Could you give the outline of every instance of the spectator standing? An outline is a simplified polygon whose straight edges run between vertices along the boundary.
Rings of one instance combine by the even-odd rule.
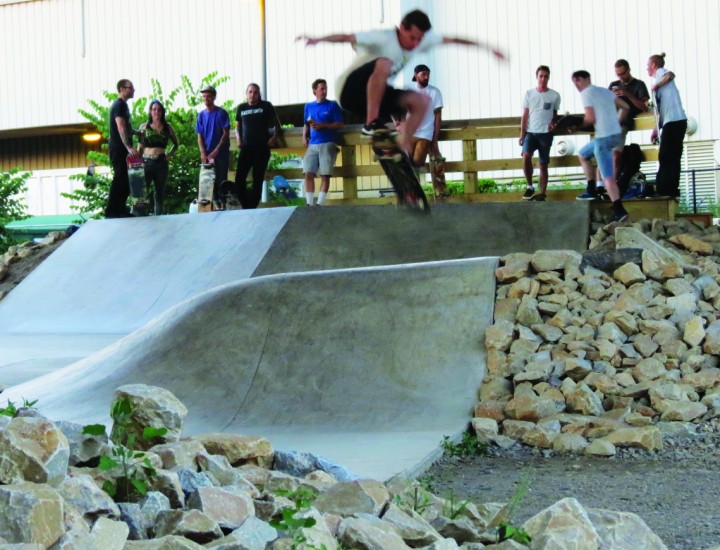
[[[198,114],[195,129],[197,134],[202,164],[210,164],[214,165],[215,179],[213,190],[213,201],[215,209],[222,209],[223,205],[220,200],[219,187],[222,182],[227,179],[230,157],[229,138],[230,124],[228,112],[215,104],[217,93],[213,86],[208,85],[200,91],[206,108]]]
[[[545,201],[548,181],[548,169],[554,129],[561,100],[560,94],[548,87],[550,75],[550,70],[548,66],[542,65],[536,69],[537,86],[527,91],[524,96],[522,106],[521,127],[519,143],[522,147],[523,169],[526,181],[526,190],[522,196],[523,200]],[[533,169],[532,158],[536,150],[538,152],[540,169],[539,184],[539,193],[535,193],[533,182]]]
[[[169,162],[178,146],[178,140],[172,127],[167,121],[163,104],[156,99],[150,102],[148,121],[140,126],[139,153],[143,156],[146,186],[153,185],[154,207],[155,215],[162,215],[164,211],[164,193],[169,171]],[[170,151],[166,152],[169,141],[174,145]]]
[[[337,155],[338,130],[343,126],[343,117],[341,109],[336,102],[327,99],[327,82],[323,79],[316,79],[312,84],[312,90],[316,100],[306,104],[304,110],[303,143],[307,150],[303,160],[303,168],[305,176],[305,197],[308,205],[313,206],[316,174],[321,176],[321,184],[317,201],[317,205],[323,205],[329,190],[330,180]]]
[[[655,100],[655,108],[659,111],[661,133],[660,138],[660,147],[658,156],[659,166],[656,176],[656,190],[660,195],[679,199],[680,195],[679,185],[684,138],[687,128],[687,119],[675,81],[675,74],[665,68],[665,53],[657,55],[652,55],[648,60],[647,66],[648,74],[655,79],[652,88]],[[657,137],[657,128],[653,133],[653,139]]]
[[[127,161],[127,155],[138,155],[137,150],[133,146],[133,131],[131,125],[131,116],[127,101],[134,97],[135,88],[130,80],[124,79],[117,82],[118,96],[111,105],[109,117],[109,139],[108,148],[110,160],[113,170],[113,178],[110,186],[107,205],[104,213],[106,218],[133,217],[125,205],[130,194]]]
[[[271,103],[262,99],[259,85],[251,82],[246,89],[246,102],[239,105],[236,114],[236,137],[240,153],[236,173],[236,183],[238,187],[238,193],[243,209],[256,209],[260,202],[265,171],[271,155],[270,148],[276,145],[281,131],[280,124],[275,109]],[[246,179],[252,169],[252,189],[247,191]]]

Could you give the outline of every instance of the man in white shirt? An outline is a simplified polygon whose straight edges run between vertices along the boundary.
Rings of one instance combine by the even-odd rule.
[[[426,51],[439,44],[458,44],[482,47],[491,51],[499,59],[505,59],[504,53],[481,42],[459,38],[442,36],[433,32],[428,16],[420,10],[413,10],[403,17],[400,26],[390,29],[344,34],[333,34],[318,38],[301,35],[297,39],[306,41],[306,46],[315,45],[321,42],[342,43],[351,43],[358,53],[352,64],[338,79],[336,86],[340,105],[349,112],[366,118],[362,134],[370,138],[376,130],[385,128],[392,118],[401,119],[407,114],[405,129],[400,145],[408,154],[412,154],[412,139],[424,116],[428,105],[428,99],[424,96],[409,90],[397,90],[388,84],[402,70],[413,54]]]
[[[583,127],[593,124],[595,129],[594,138],[580,149],[579,158],[587,181],[588,191],[595,191],[596,187],[595,175],[595,169],[591,162],[592,157],[596,158],[599,171],[612,204],[611,221],[620,222],[627,219],[628,215],[622,204],[615,176],[613,150],[623,139],[620,121],[625,119],[630,111],[627,103],[608,89],[592,85],[590,75],[587,71],[581,70],[573,73],[572,80],[576,88],[580,92],[584,108]]]
[[[545,201],[548,179],[548,168],[553,137],[552,132],[555,126],[561,99],[559,93],[548,87],[550,72],[549,66],[541,65],[536,70],[537,87],[528,90],[523,99],[520,136],[519,143],[522,147],[523,169],[526,180],[527,187],[522,200]],[[532,158],[535,151],[538,151],[540,170],[539,185],[540,191],[536,195],[533,183],[533,169]]]
[[[429,152],[432,163],[437,163],[437,159],[441,157],[438,141],[441,123],[441,114],[443,106],[442,92],[436,87],[429,84],[430,76],[430,68],[423,63],[414,67],[414,75],[412,80],[416,83],[411,89],[428,97],[430,103],[422,120],[412,139],[412,158],[415,166],[424,166]],[[435,197],[447,197],[447,190],[444,178],[434,174],[432,179]]]

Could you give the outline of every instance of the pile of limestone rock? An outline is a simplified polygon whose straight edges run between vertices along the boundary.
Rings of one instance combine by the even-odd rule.
[[[480,389],[473,424],[479,440],[506,448],[521,443],[559,453],[613,456],[619,447],[656,451],[662,449],[664,439],[691,437],[701,429],[716,426],[720,411],[720,257],[720,233],[715,225],[706,229],[685,221],[642,220],[631,227],[606,226],[592,237],[591,250],[584,255],[566,250],[506,255],[496,272],[497,288],[494,323],[486,332],[487,375]]]
[[[58,231],[54,231],[49,233],[46,237],[38,241],[28,241],[18,245],[10,246],[6,252],[0,258],[0,283],[2,283],[8,276],[13,268],[12,266],[28,258],[37,254],[44,249],[65,239],[67,235],[65,232]],[[0,289],[0,301],[8,294],[9,289]]]
[[[169,392],[156,386],[128,385],[117,389],[115,402],[127,399],[133,404],[132,421],[139,425],[168,430],[135,450],[128,462],[133,480],[147,482],[147,493],[124,502],[102,490],[103,484],[129,477],[122,467],[102,468],[101,455],[119,459],[121,447],[105,435],[88,435],[79,424],[49,421],[35,409],[19,408],[12,417],[0,417],[0,541],[27,549],[222,549],[226,550],[345,549],[509,549],[528,547],[512,540],[496,543],[500,519],[510,520],[508,508],[500,503],[475,504],[440,498],[414,483],[392,483],[355,479],[342,469],[312,455],[276,451],[264,437],[214,433],[181,439],[182,422],[188,410]],[[522,524],[532,539],[529,548],[564,548],[665,549],[663,544],[636,514],[584,508],[577,500],[566,497]],[[152,475],[139,474],[151,465],[155,471]]]

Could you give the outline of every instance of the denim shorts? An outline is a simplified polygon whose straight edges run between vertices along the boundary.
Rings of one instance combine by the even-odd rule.
[[[593,139],[580,149],[579,156],[586,160],[589,160],[595,156],[602,178],[614,176],[614,169],[613,150],[623,139],[622,132],[614,135]]]
[[[304,173],[310,173],[323,176],[327,176],[332,175],[333,168],[335,163],[338,152],[338,146],[332,142],[318,144],[309,144],[305,155],[303,159],[303,169]]]
[[[527,132],[522,147],[522,154],[528,153],[531,157],[537,149],[538,153],[540,164],[546,165],[549,164],[550,156],[550,151],[553,140],[553,135],[550,133],[537,133]]]

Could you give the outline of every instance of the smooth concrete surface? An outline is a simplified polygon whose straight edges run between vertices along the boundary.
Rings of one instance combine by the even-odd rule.
[[[88,222],[34,271],[0,303],[0,333],[57,334],[128,333],[144,325],[159,314],[186,299],[217,286],[249,277],[293,212],[295,208],[279,208],[95,221]]]
[[[37,398],[40,411],[49,417],[87,423],[108,421],[108,411],[114,390],[124,383],[144,383],[166,387],[190,409],[185,424],[185,434],[220,431],[268,436],[275,448],[314,452],[365,476],[384,480],[405,470],[411,471],[436,451],[443,435],[454,435],[467,425],[484,372],[483,333],[493,318],[495,257],[397,266],[266,276],[221,286],[183,302],[104,350],[68,367],[7,390],[3,397],[15,400]]]
[[[273,243],[252,276],[277,273],[346,268],[465,258],[500,256],[513,252],[534,252],[541,249],[571,249],[581,253],[586,250],[589,237],[590,206],[587,201],[555,202],[529,202],[518,201],[509,203],[433,204],[429,216],[398,212],[394,206],[343,206],[298,208]]]

